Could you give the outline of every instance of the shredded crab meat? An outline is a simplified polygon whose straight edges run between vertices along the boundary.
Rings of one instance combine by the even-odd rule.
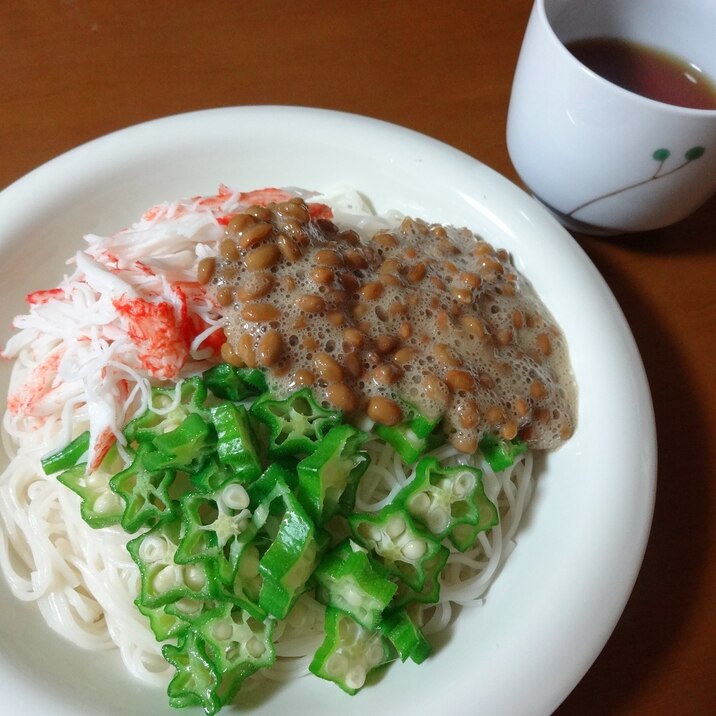
[[[45,421],[62,413],[64,405],[82,395],[90,432],[89,469],[96,469],[114,442],[123,446],[122,425],[147,408],[150,385],[165,381],[176,382],[217,362],[224,335],[217,307],[196,280],[197,261],[212,254],[231,217],[250,205],[284,201],[295,194],[277,188],[240,193],[222,185],[216,195],[156,205],[145,212],[139,221],[111,236],[86,235],[87,246],[67,263],[73,269],[57,287],[35,291],[27,296],[28,314],[16,317],[12,325],[19,330],[8,342],[2,356],[16,359],[23,350],[33,351],[39,340],[47,357],[40,361],[23,384],[12,387],[7,406],[12,418],[39,429]],[[313,215],[330,218],[331,210],[323,204],[313,204]]]

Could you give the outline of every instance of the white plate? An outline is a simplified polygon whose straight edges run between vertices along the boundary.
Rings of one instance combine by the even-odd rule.
[[[452,148],[414,132],[366,118],[320,110],[279,107],[244,107],[212,110],[166,118],[117,132],[78,148],[37,169],[0,194],[0,249],[3,343],[13,314],[24,312],[23,296],[32,289],[54,286],[63,273],[63,260],[80,247],[83,233],[106,233],[125,226],[156,201],[214,192],[220,182],[242,190],[270,186],[300,186],[324,191],[345,183],[368,195],[379,212],[393,208],[434,221],[468,226],[494,244],[514,251],[518,268],[529,277],[567,335],[579,390],[578,430],[571,440],[545,461],[534,500],[516,547],[482,607],[463,612],[432,658],[420,666],[394,664],[379,682],[351,699],[330,683],[310,677],[270,691],[247,712],[254,714],[437,714],[449,707],[450,714],[533,715],[551,713],[590,667],[616,624],[636,579],[650,527],[655,489],[655,430],[649,391],[638,351],[619,307],[601,277],[571,237],[528,196],[494,171]],[[148,715],[171,713],[163,691],[146,687],[126,675],[116,654],[94,654],[72,647],[48,629],[33,607],[14,601],[3,582],[0,586],[0,688],[4,712],[72,716],[82,713]],[[3,366],[1,391],[7,382],[7,366]]]

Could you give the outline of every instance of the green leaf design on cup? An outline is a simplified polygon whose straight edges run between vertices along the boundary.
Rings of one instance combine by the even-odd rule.
[[[684,156],[687,161],[692,161],[701,157],[705,152],[705,148],[702,146],[695,146],[686,151]]]
[[[659,163],[657,168],[652,175],[641,180],[605,193],[581,204],[565,214],[565,216],[571,217],[583,209],[597,202],[617,195],[627,191],[650,183],[659,180],[683,169],[691,162],[700,158],[706,152],[706,148],[700,145],[696,145],[687,150],[684,154],[684,161],[677,165],[667,169],[665,165],[666,160],[671,156],[671,152],[668,148],[662,147],[653,151],[652,158]]]

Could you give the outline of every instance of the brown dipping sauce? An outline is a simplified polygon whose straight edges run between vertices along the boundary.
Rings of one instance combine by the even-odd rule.
[[[531,448],[554,448],[573,433],[575,389],[563,335],[527,281],[516,272],[505,250],[498,250],[469,231],[407,218],[397,228],[364,238],[325,219],[312,220],[305,202],[298,198],[282,203],[250,207],[230,220],[217,258],[203,259],[199,266],[199,281],[208,285],[225,318],[226,341],[221,356],[230,364],[265,368],[269,387],[280,398],[309,385],[319,401],[357,416],[361,411],[380,424],[392,425],[402,421],[406,402],[430,418],[442,418],[450,442],[463,453],[473,453],[481,436],[489,432],[510,439],[520,436]]]

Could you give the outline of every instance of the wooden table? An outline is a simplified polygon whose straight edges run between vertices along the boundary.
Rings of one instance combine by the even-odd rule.
[[[532,0],[423,2],[419,0],[346,2],[214,1],[3,0],[0,6],[0,185],[5,186],[39,164],[76,145],[127,125],[174,113],[217,106],[251,104],[294,104],[338,109],[368,115],[410,127],[454,145],[518,182],[505,147],[505,124],[511,81]],[[559,716],[620,715],[678,716],[716,713],[716,473],[716,383],[713,366],[716,349],[716,200],[712,200],[692,217],[676,226],[636,236],[607,240],[576,236],[609,284],[626,314],[643,356],[655,403],[659,442],[659,487],[652,535],[635,591],[613,636],[590,671],[558,710]]]

